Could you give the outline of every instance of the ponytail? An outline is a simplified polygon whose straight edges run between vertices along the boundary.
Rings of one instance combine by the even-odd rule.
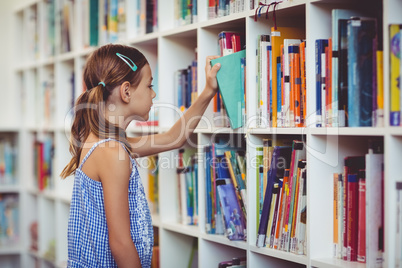
[[[126,150],[131,154],[132,150],[131,145],[129,144],[124,130],[116,125],[109,122],[105,117],[105,108],[104,93],[101,85],[99,85],[94,88],[88,90],[81,94],[76,103],[75,108],[75,113],[73,123],[71,128],[70,143],[69,150],[72,156],[71,160],[63,170],[60,175],[63,179],[75,173],[75,170],[79,167],[81,154],[83,145],[91,132],[101,139],[112,138],[122,142]]]

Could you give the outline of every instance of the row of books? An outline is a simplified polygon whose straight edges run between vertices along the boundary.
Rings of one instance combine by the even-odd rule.
[[[225,16],[236,13],[242,12],[246,10],[246,8],[247,0],[209,0],[208,3],[208,19],[212,19]]]
[[[402,126],[402,89],[401,91],[402,80],[402,24],[390,24],[389,27],[389,42],[390,64],[390,126]]]
[[[177,174],[178,186],[178,222],[187,225],[198,225],[198,217],[199,213],[198,208],[198,163],[197,158],[195,153],[195,149],[189,148],[185,149],[179,149],[179,161],[178,166],[176,170]]]
[[[197,60],[193,60],[191,64],[185,69],[181,69],[176,71],[174,75],[175,92],[175,98],[176,106],[183,112],[190,107],[193,102],[197,99],[198,95],[198,89],[197,68],[198,70],[197,64]]]
[[[0,246],[5,246],[12,245],[17,243],[19,239],[19,199],[17,194],[0,194]]]
[[[50,134],[45,133],[41,133],[36,135],[33,145],[33,157],[34,161],[33,170],[34,177],[36,180],[34,185],[41,191],[45,189],[53,189],[53,183],[52,179],[54,158],[54,137]]]
[[[216,142],[209,146],[204,147],[206,192],[206,232],[209,234],[225,234],[231,240],[246,240],[246,230],[247,202],[246,185],[247,185],[245,149],[227,145],[223,139],[217,138]]]
[[[383,69],[382,65],[383,59],[381,48],[378,44],[381,42],[381,38],[377,19],[373,17],[363,17],[367,14],[351,10],[336,9],[332,11],[332,37],[328,39],[319,39],[315,41],[316,83],[316,127],[327,126],[343,127],[384,126],[383,117]]]
[[[334,250],[334,257],[349,261],[355,261],[366,263],[367,267],[382,267],[384,250],[384,158],[382,141],[370,141],[368,153],[362,156],[349,156],[344,158],[344,169],[342,173],[334,173],[333,176],[334,223],[333,228]]]
[[[81,1],[83,29],[82,34],[83,47],[92,46],[96,46],[109,43],[113,43],[124,40],[129,39],[149,33],[157,31],[158,27],[157,16],[157,12],[158,4],[157,0],[146,1],[144,0],[84,0]]]
[[[50,72],[40,83],[36,89],[35,100],[35,120],[37,123],[37,125],[46,126],[50,126],[54,123],[55,117],[55,94],[54,73]]]
[[[306,109],[306,93],[305,50],[306,45],[305,40],[305,33],[303,28],[289,27],[272,27],[270,34],[259,35],[257,39],[257,48],[256,53],[257,71],[256,75],[257,87],[257,127],[301,127],[305,125]]]
[[[174,12],[175,24],[176,26],[180,26],[189,24],[194,23],[198,21],[197,16],[197,0],[175,0],[174,5]]]
[[[274,110],[276,106],[276,127],[303,127],[305,124],[306,110],[306,85],[305,54],[306,42],[301,39],[288,39],[286,38],[281,41],[276,33],[277,31],[284,32],[296,31],[291,28],[278,28],[269,35],[258,35],[257,54],[257,113],[258,117],[257,126],[262,128],[274,126]],[[302,33],[294,33],[292,36],[302,35]]]
[[[307,203],[306,193],[307,189],[306,162],[306,149],[303,141],[296,140],[290,141],[275,141],[275,146],[272,140],[268,139],[264,139],[262,147],[257,147],[257,193],[257,246],[281,250],[302,255],[306,255],[306,235]]]
[[[7,185],[16,184],[17,180],[16,176],[17,164],[17,149],[12,139],[2,137],[0,140],[0,185]]]
[[[217,75],[217,78],[219,89],[213,100],[213,124],[217,127],[231,127],[234,129],[245,125],[246,111],[245,107],[246,103],[246,65],[245,50],[241,50],[244,46],[244,35],[238,32],[226,31],[220,32],[218,41],[220,58],[211,61],[212,66],[213,64],[220,63],[221,67]]]

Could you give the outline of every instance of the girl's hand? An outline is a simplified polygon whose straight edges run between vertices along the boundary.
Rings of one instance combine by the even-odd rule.
[[[205,74],[206,72],[206,83],[205,90],[209,90],[213,92],[210,92],[214,94],[218,91],[218,85],[216,77],[217,73],[220,68],[221,67],[219,63],[215,64],[212,68],[211,65],[211,60],[214,59],[219,58],[219,56],[208,56],[206,59]]]

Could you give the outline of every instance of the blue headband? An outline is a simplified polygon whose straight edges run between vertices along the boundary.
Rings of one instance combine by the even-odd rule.
[[[119,53],[116,53],[116,55],[120,58],[134,71],[138,70],[137,69],[137,67],[135,63],[128,57]],[[131,65],[130,63],[131,61]]]

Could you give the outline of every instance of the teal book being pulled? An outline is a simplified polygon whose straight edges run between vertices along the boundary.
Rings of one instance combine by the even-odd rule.
[[[230,124],[232,129],[240,128],[243,124],[242,108],[244,105],[244,85],[242,85],[241,63],[241,59],[245,57],[245,50],[244,50],[225,56],[212,60],[211,61],[211,65],[213,66],[217,63],[221,63],[221,67],[217,74],[217,80],[219,88],[223,101],[225,108],[230,120]]]

